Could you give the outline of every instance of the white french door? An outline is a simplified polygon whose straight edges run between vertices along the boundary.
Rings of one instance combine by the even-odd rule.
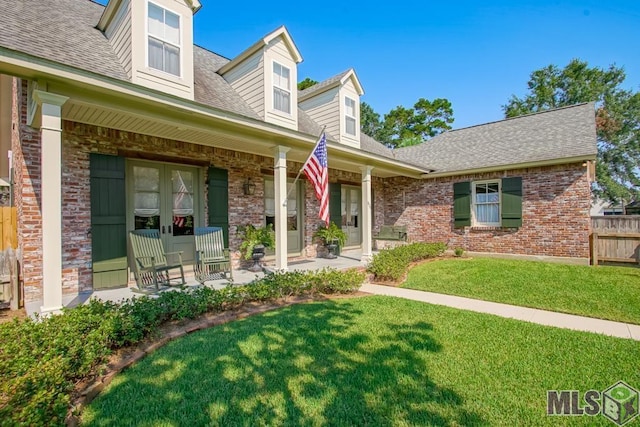
[[[183,251],[183,262],[189,263],[194,261],[194,229],[199,223],[199,172],[198,168],[180,165],[138,161],[129,161],[128,166],[128,213],[127,220],[129,229],[159,229],[166,252],[172,252]]]
[[[302,189],[299,182],[294,185],[293,180],[288,180],[287,185],[287,192],[289,195],[287,201],[287,249],[288,253],[295,253],[302,251],[302,216],[300,200],[304,200],[301,195]],[[273,178],[265,178],[264,183],[265,224],[273,224],[275,230],[275,190]]]
[[[345,246],[356,246],[360,245],[362,241],[361,222],[361,188],[343,185],[341,188],[341,208],[342,228],[347,234],[347,240]]]

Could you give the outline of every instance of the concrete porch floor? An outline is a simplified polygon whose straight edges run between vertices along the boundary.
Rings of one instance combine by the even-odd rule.
[[[345,250],[336,259],[316,258],[311,258],[307,260],[289,262],[288,271],[296,271],[319,270],[324,268],[345,269],[366,266],[361,260],[362,254],[361,249],[355,250]],[[63,295],[63,306],[69,308],[88,302],[91,298],[117,302],[145,294],[134,291],[135,284],[128,287],[82,292],[78,294]],[[264,273],[256,273],[243,269],[233,269],[233,283],[237,285],[245,284],[264,276]],[[194,276],[192,266],[185,266],[185,273],[186,287],[200,286]],[[25,309],[28,316],[32,316],[39,312],[43,301],[32,301],[25,304]],[[230,282],[223,279],[206,282],[206,286],[218,289],[226,287]],[[268,261],[264,263],[267,269],[275,267],[273,261]],[[176,290],[178,288],[170,288],[161,292]]]

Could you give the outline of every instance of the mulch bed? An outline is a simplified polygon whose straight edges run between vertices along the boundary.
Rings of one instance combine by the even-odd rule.
[[[0,323],[9,322],[15,319],[19,320],[27,317],[26,312],[24,308],[16,310],[12,310],[8,308],[0,308]]]
[[[91,402],[113,379],[116,375],[143,358],[171,341],[197,331],[268,311],[301,303],[368,296],[368,293],[358,291],[350,294],[325,294],[310,296],[299,296],[262,303],[258,302],[248,303],[236,309],[215,313],[208,313],[196,319],[191,320],[170,322],[161,326],[154,335],[133,346],[119,349],[111,355],[105,367],[99,376],[95,376],[76,384],[72,399],[72,407],[66,419],[66,424],[70,426],[77,426],[79,422],[79,416],[83,408]]]

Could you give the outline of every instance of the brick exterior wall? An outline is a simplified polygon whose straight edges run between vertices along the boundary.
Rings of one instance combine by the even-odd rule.
[[[391,178],[384,181],[384,218],[386,224],[407,225],[409,241],[445,241],[450,248],[461,247],[469,251],[563,257],[589,258],[590,213],[590,183],[586,167],[577,162],[573,164],[462,176],[431,179],[421,181],[404,178]],[[453,229],[453,183],[458,182],[522,176],[523,184],[522,206],[523,210],[522,227],[515,229],[465,227],[461,229]],[[381,224],[376,220],[376,227]]]
[[[89,157],[91,153],[96,153],[117,155],[119,150],[130,152],[159,153],[181,159],[197,160],[228,171],[230,246],[236,261],[240,258],[237,250],[241,242],[236,232],[239,225],[250,223],[259,226],[264,224],[264,181],[266,170],[273,170],[273,159],[266,157],[104,128],[72,122],[64,121],[62,139],[63,246],[62,250],[63,266],[63,294],[71,294],[92,289],[91,237],[88,232],[91,227]],[[16,187],[15,193],[18,212],[19,246],[23,254],[23,276],[26,302],[42,299],[42,247],[40,199],[40,133],[26,125],[26,83],[18,86],[16,93],[20,114],[20,133],[13,142]],[[303,248],[300,258],[316,257],[317,245],[311,237],[320,223],[318,216],[319,206],[310,183],[302,176],[304,199]],[[330,170],[330,182],[360,183],[360,175],[342,171]],[[201,167],[201,185],[205,215],[203,221],[207,220],[206,193],[207,167]],[[255,195],[244,196],[242,185],[249,176],[256,185]],[[287,161],[288,176],[294,177],[303,164]]]
[[[42,240],[41,193],[40,132],[27,126],[27,83],[14,78],[14,116],[17,132],[12,141],[14,177],[14,202],[17,210],[18,248],[21,254],[22,261],[20,266],[24,292],[25,301],[38,300],[42,298]]]
[[[374,232],[383,224],[406,224],[410,241],[445,241],[452,247],[462,247],[469,251],[576,257],[588,258],[590,191],[586,168],[576,164],[478,175],[421,180],[372,177]],[[117,155],[120,151],[161,154],[177,159],[188,159],[228,170],[230,247],[235,252],[241,243],[236,231],[238,226],[249,223],[263,225],[264,178],[274,168],[272,158],[94,126],[64,121],[62,139],[63,249],[63,293],[70,294],[92,289],[91,242],[89,154],[96,153]],[[26,125],[26,83],[16,79],[14,86],[14,120],[17,125],[12,142],[14,156],[15,202],[18,213],[18,242],[22,257],[22,274],[26,302],[42,299],[42,222],[40,206],[41,186],[40,132]],[[453,182],[520,175],[523,179],[523,227],[516,230],[502,230],[452,229]],[[318,247],[311,237],[319,224],[318,214],[319,206],[310,183],[302,176],[304,191],[303,258],[316,257]],[[361,182],[361,174],[330,169],[329,181],[358,186]],[[244,196],[242,186],[249,176],[256,185],[254,196]],[[202,166],[201,183],[206,222],[206,167]],[[295,176],[302,164],[288,161],[287,166],[289,176]],[[236,252],[234,257],[237,262],[240,255]]]

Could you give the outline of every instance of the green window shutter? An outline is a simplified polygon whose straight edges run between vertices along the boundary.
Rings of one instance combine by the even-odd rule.
[[[501,216],[502,222],[502,227],[514,228],[522,226],[522,177],[502,178],[502,212]]]
[[[457,183],[454,183],[453,187],[454,191],[454,228],[459,228],[471,225],[471,182],[461,182]]]
[[[229,243],[228,196],[228,170],[210,167],[208,171],[208,226],[217,227],[221,227],[223,231],[224,241],[225,247],[228,247]]]
[[[340,227],[342,223],[341,206],[341,185],[338,183],[329,183],[329,208],[330,222],[333,222]]]
[[[97,289],[121,286],[126,286],[128,281],[127,270],[127,251],[125,161],[123,157],[91,153],[90,158],[90,199],[91,221],[93,288]]]

